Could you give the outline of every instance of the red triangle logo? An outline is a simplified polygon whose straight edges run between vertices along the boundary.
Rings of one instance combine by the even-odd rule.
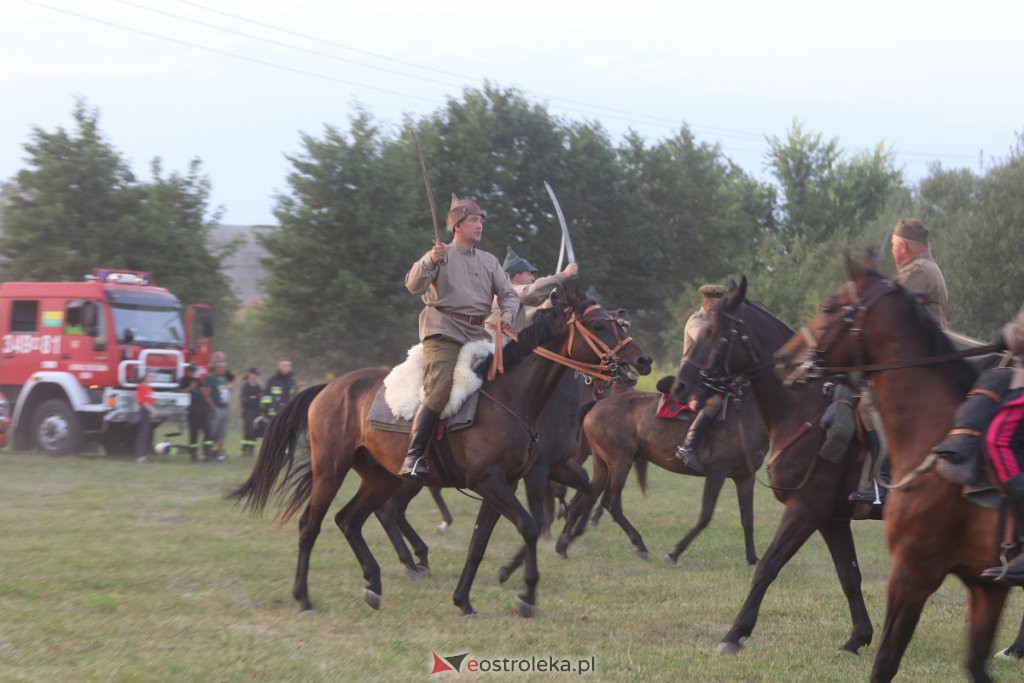
[[[433,669],[430,674],[434,674],[446,671],[454,671],[453,667],[436,655],[436,653],[432,652],[434,663]]]

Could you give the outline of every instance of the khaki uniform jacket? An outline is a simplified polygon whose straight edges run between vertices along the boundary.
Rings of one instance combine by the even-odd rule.
[[[689,317],[684,329],[684,341],[682,354],[680,364],[687,358],[694,343],[699,336],[701,332],[710,322],[709,316],[701,308]]]
[[[950,319],[948,311],[948,295],[945,280],[938,265],[927,252],[922,252],[912,259],[897,267],[896,282],[904,286],[912,293],[922,296],[922,303],[931,316],[944,328],[948,326]]]
[[[419,336],[421,341],[433,335],[440,334],[461,344],[491,337],[484,325],[475,325],[453,318],[435,309],[441,307],[468,316],[487,316],[491,311],[492,300],[497,299],[502,317],[510,322],[514,320],[520,307],[519,298],[497,258],[488,252],[475,248],[463,253],[453,242],[446,245],[447,263],[434,265],[428,252],[413,264],[405,279],[406,288],[413,294],[421,294],[425,306],[419,317]]]
[[[522,285],[513,285],[521,303],[521,307],[512,324],[513,330],[518,334],[532,322],[533,314],[547,299],[550,293],[569,279],[564,274],[559,273],[554,275],[538,278],[532,284]],[[499,314],[499,303],[496,298],[493,304],[491,315],[487,322],[494,324]]]
[[[1004,326],[1002,331],[1002,335],[1010,352],[1017,356],[1024,355],[1024,306],[1022,306],[1015,319]],[[1017,358],[1015,374],[1011,384],[1012,389],[1020,388],[1024,387],[1024,363],[1021,358]]]

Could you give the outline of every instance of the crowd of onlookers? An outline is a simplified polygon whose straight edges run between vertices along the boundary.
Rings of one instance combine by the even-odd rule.
[[[229,368],[226,353],[218,351],[212,354],[209,367],[204,374],[193,364],[187,365],[178,390],[191,394],[187,420],[189,438],[187,448],[193,461],[226,461],[225,439],[228,431],[231,397],[236,387],[236,376]],[[282,358],[278,361],[276,372],[261,385],[259,369],[251,367],[243,374],[238,392],[242,427],[241,456],[245,457],[253,455],[266,426],[277,412],[296,392],[297,387],[290,359]],[[147,373],[137,390],[138,408],[132,420],[138,425],[135,447],[137,462],[145,462],[150,449],[155,403],[152,387],[153,373]]]

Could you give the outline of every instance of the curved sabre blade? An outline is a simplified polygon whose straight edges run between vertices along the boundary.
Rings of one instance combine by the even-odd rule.
[[[575,255],[568,229],[562,210],[555,194],[552,188],[548,182],[544,180],[544,185],[554,205],[557,218],[558,218],[562,232],[563,244],[568,257],[568,263],[576,263]],[[557,272],[561,272],[561,258],[560,258]]]

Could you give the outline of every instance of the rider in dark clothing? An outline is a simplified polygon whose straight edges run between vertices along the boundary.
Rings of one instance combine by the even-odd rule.
[[[242,457],[253,456],[259,434],[257,421],[260,417],[261,411],[261,402],[263,390],[258,381],[259,375],[257,368],[251,367],[244,376],[240,392],[241,411],[243,424]]]
[[[206,452],[200,457],[199,449],[201,444],[200,437],[200,431],[205,434],[206,416],[206,405],[200,391],[201,381],[196,376],[196,366],[190,362],[186,367],[184,375],[179,383],[179,390],[189,392],[191,401],[188,412],[189,442],[190,457],[194,461],[207,458]]]

